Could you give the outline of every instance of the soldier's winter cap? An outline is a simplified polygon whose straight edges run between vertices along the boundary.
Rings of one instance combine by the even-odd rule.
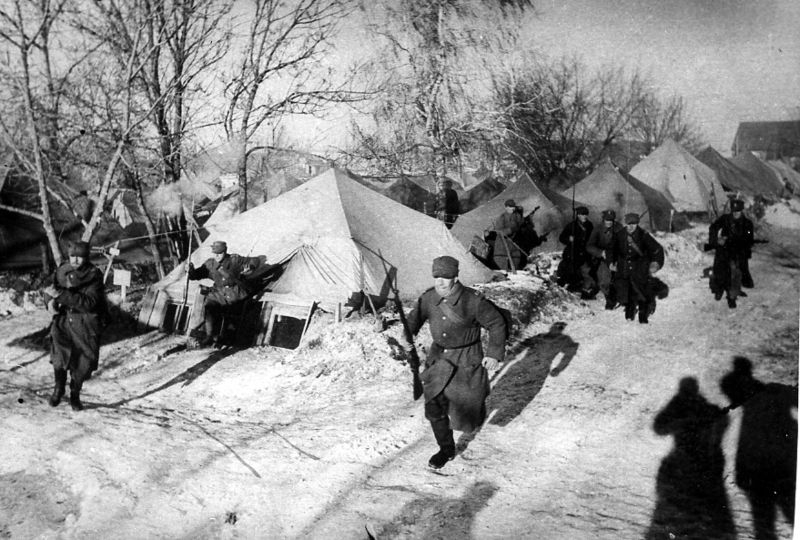
[[[516,207],[516,204],[514,200],[513,199],[509,199],[505,201],[505,206],[508,207]]]
[[[640,220],[639,214],[635,213],[629,213],[625,215],[625,223],[628,224],[638,224]]]
[[[743,211],[744,209],[744,201],[743,201],[739,199],[736,199],[731,201],[731,207],[732,211]]]
[[[616,214],[614,210],[609,209],[602,212],[602,219],[605,221],[614,221],[616,218]]]
[[[459,270],[459,264],[458,260],[450,256],[442,256],[434,259],[432,267],[432,274],[434,278],[441,277],[451,279],[457,277]]]
[[[215,241],[212,245],[212,252],[215,254],[219,254],[226,253],[227,251],[227,246],[226,242],[222,241]]]
[[[77,241],[69,245],[68,251],[69,256],[76,256],[86,258],[88,258],[90,253],[90,246],[88,242],[81,241]]]
[[[583,206],[578,206],[575,211],[577,215],[589,215],[589,211],[587,207]]]

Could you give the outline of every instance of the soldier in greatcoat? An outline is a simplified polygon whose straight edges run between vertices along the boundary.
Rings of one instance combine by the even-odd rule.
[[[729,308],[735,308],[745,280],[749,278],[752,287],[752,279],[749,275],[748,260],[751,256],[754,239],[753,222],[743,215],[744,201],[736,199],[731,202],[731,213],[725,214],[712,223],[709,229],[709,245],[715,248],[715,253],[710,282],[710,287],[717,301],[725,294]]]
[[[664,265],[664,252],[662,246],[646,231],[639,227],[639,215],[631,212],[625,216],[625,231],[617,236],[612,248],[612,262],[611,269],[615,271],[614,286],[618,302],[625,306],[625,316],[627,320],[633,320],[638,308],[639,323],[648,324],[648,317],[655,309],[656,297],[648,279]]]
[[[430,423],[440,450],[429,459],[429,466],[437,470],[456,456],[453,429],[469,433],[480,427],[485,419],[486,412],[485,401],[490,389],[488,371],[495,371],[504,359],[507,330],[505,318],[496,306],[473,289],[465,286],[458,281],[458,261],[448,255],[434,259],[432,269],[434,287],[423,293],[408,318],[409,331],[415,336],[427,320],[433,339],[421,377],[425,399],[425,415]],[[481,341],[481,328],[488,330],[488,345],[485,354]]]
[[[90,247],[87,242],[75,242],[68,249],[69,260],[57,268],[53,284],[42,290],[48,304],[48,309],[53,315],[50,332],[51,340],[51,354],[50,361],[53,366],[55,383],[49,404],[55,408],[64,396],[68,373],[70,377],[70,404],[73,410],[79,411],[84,408],[80,400],[80,393],[84,382],[98,366],[102,320],[108,312],[103,282],[103,273],[89,261]]]
[[[616,221],[616,214],[614,210],[609,209],[602,212],[602,222],[599,226],[594,228],[587,242],[586,251],[592,258],[592,270],[596,278],[598,287],[604,295],[605,301],[605,309],[609,310],[614,309],[617,305],[612,284],[613,274],[609,266],[611,259],[612,248],[615,238],[624,233],[624,227]]]
[[[589,210],[584,205],[575,209],[576,219],[566,226],[559,236],[559,241],[566,246],[562,253],[562,259],[557,270],[557,283],[571,291],[580,290],[583,298],[587,299],[592,296],[595,284],[590,274],[589,256],[586,250],[587,243],[593,229],[593,224],[589,219]]]
[[[202,266],[195,268],[191,262],[188,267],[188,279],[195,280],[210,278],[214,283],[214,287],[204,291],[206,295],[204,314],[205,337],[200,342],[200,346],[207,346],[214,343],[220,320],[225,310],[229,310],[238,305],[251,294],[245,279],[260,265],[260,259],[256,257],[248,257],[227,253],[227,244],[223,241],[215,241],[212,245],[213,256],[204,262]]]

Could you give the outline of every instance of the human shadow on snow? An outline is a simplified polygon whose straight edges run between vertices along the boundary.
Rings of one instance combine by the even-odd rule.
[[[700,538],[731,539],[737,537],[723,478],[725,460],[721,445],[723,435],[728,425],[727,410],[708,402],[699,391],[698,382],[694,377],[687,377],[680,380],[678,392],[656,416],[653,425],[655,433],[662,436],[671,435],[674,439],[674,447],[662,461],[657,474],[656,485],[657,500],[651,523],[645,538],[651,540],[674,538]]]
[[[733,370],[723,376],[720,382],[720,388],[730,401],[730,409],[742,408],[742,419],[735,464],[736,483],[746,494],[750,501],[756,539],[776,539],[776,520],[779,509],[789,524],[793,522],[794,515],[798,432],[797,421],[791,410],[797,410],[798,388],[778,383],[765,383],[758,380],[752,375],[752,362],[744,357],[738,356],[733,359]]]
[[[487,409],[489,413],[488,423],[503,426],[507,425],[522,412],[540,391],[548,375],[557,376],[567,368],[577,352],[579,344],[563,331],[567,323],[557,322],[552,324],[548,332],[535,335],[520,342],[508,353],[507,358],[510,362],[507,369],[496,383],[487,400]],[[555,359],[560,356],[560,360],[556,366],[552,366]]]
[[[438,497],[426,494],[405,504],[391,522],[382,525],[377,531],[376,537],[382,540],[393,538],[472,538],[478,536],[471,532],[475,516],[483,509],[498,490],[497,486],[487,481],[479,481],[472,484],[461,497]]]
[[[166,382],[158,386],[140,394],[107,404],[100,404],[85,402],[84,403],[86,409],[97,408],[117,408],[125,405],[132,401],[144,398],[164,390],[178,384],[182,384],[184,387],[189,385],[202,375],[217,363],[228,356],[236,353],[239,349],[231,347],[227,347],[222,349],[213,350],[208,357],[190,367]]]

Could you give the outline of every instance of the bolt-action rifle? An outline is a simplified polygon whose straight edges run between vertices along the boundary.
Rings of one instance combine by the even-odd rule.
[[[403,327],[404,336],[409,346],[409,360],[408,362],[412,372],[413,382],[413,399],[416,400],[422,396],[423,392],[422,384],[419,373],[420,367],[420,360],[414,344],[414,337],[409,328],[398,289],[388,269],[385,260],[379,251],[379,256],[383,265],[389,287],[394,296],[394,299],[399,316],[400,321]]]

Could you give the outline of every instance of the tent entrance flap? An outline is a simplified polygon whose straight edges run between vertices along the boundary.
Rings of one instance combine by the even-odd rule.
[[[259,336],[258,344],[290,349],[296,349],[300,344],[308,328],[316,303],[312,301],[306,301],[281,295],[273,295],[266,292],[261,299],[265,300],[261,318],[263,333]]]

